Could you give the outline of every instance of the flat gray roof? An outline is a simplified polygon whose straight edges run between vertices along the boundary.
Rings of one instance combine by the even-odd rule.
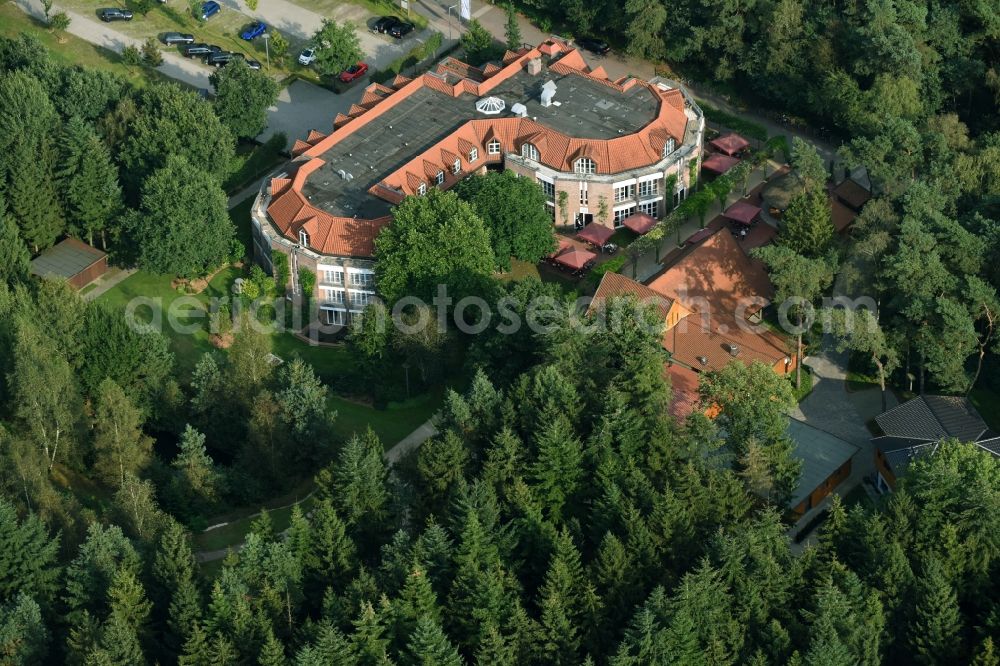
[[[35,275],[42,276],[53,275],[66,278],[71,278],[82,272],[105,256],[104,252],[75,239],[67,238],[56,245],[46,250],[31,262],[31,272]]]
[[[800,479],[790,503],[792,507],[797,506],[832,474],[859,451],[858,447],[827,432],[818,429],[796,419],[790,418],[787,433],[796,446],[793,455],[803,461]]]
[[[576,138],[609,139],[638,131],[655,118],[659,103],[653,93],[643,86],[636,86],[624,93],[583,76],[572,74],[558,75],[544,66],[541,73],[534,77],[523,70],[496,87],[490,94],[505,101],[507,110],[496,116],[486,116],[475,111],[476,96],[464,94],[456,98],[424,87],[385,111],[319,156],[326,163],[307,178],[301,190],[311,204],[336,216],[347,217],[377,218],[389,214],[390,204],[367,193],[371,187],[418,155],[448,136],[470,119],[493,117],[512,117],[511,107],[518,102],[526,106],[528,115],[554,130]],[[539,101],[540,88],[551,79],[558,87],[554,98],[560,106],[542,107]],[[450,84],[460,80],[454,73],[444,77]],[[349,180],[339,176],[341,170],[353,177]]]

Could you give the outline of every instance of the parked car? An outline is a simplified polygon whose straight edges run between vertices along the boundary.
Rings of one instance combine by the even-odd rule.
[[[400,39],[414,30],[414,24],[406,22],[397,22],[388,29],[388,34],[396,39]]]
[[[207,2],[203,3],[201,9],[202,13],[201,16],[202,20],[206,20],[221,11],[221,5],[214,0],[210,0]]]
[[[298,59],[299,64],[307,66],[311,65],[316,59],[316,54],[315,49],[310,47],[310,48],[305,49],[299,54]]]
[[[364,76],[369,69],[367,64],[363,62],[358,62],[357,64],[350,67],[340,73],[339,78],[341,82],[348,83],[352,82]]]
[[[133,18],[133,12],[129,10],[114,8],[106,8],[98,10],[98,14],[100,19],[105,22],[122,21],[131,21]]]
[[[220,51],[206,56],[205,63],[211,66],[220,67],[230,62],[238,56],[236,55],[243,55],[225,51]]]
[[[204,58],[213,53],[221,52],[222,51],[221,47],[202,43],[192,44],[186,47],[183,52],[185,56],[191,58],[200,57]]]
[[[258,71],[262,69],[262,66],[260,62],[254,59],[246,59],[246,63],[249,68],[253,70],[257,70]]]
[[[590,37],[582,37],[575,40],[576,45],[584,49],[599,55],[607,54],[610,50],[610,46],[605,42],[596,38]]]
[[[266,33],[266,25],[262,22],[257,21],[250,25],[247,29],[242,32],[241,37],[243,40],[250,41]]]
[[[163,34],[162,38],[162,42],[167,45],[186,44],[194,44],[194,36],[190,34],[175,32],[168,32]]]
[[[401,20],[394,16],[382,16],[373,23],[371,31],[377,33],[385,33],[394,25],[401,22]]]

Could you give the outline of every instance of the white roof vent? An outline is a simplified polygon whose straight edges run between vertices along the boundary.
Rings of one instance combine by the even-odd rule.
[[[481,113],[488,115],[495,115],[500,113],[505,110],[506,106],[504,101],[502,99],[495,97],[488,97],[480,99],[476,103],[476,109]]]
[[[551,80],[549,80],[543,85],[540,99],[542,107],[548,107],[552,105],[553,99],[557,90],[557,85]]]
[[[527,117],[527,109],[525,105],[521,103],[514,103],[511,108],[512,113],[519,117],[523,118]]]

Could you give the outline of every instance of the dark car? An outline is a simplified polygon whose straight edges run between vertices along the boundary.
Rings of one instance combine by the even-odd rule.
[[[251,41],[257,37],[265,34],[267,29],[265,23],[257,21],[253,23],[244,30],[241,35],[242,40]]]
[[[397,22],[388,29],[387,33],[394,38],[400,39],[414,30],[414,24],[405,22]]]
[[[220,51],[209,54],[205,60],[206,64],[211,66],[220,67],[243,55],[226,51]]]
[[[163,43],[167,45],[186,44],[194,44],[194,36],[190,34],[174,32],[168,32],[163,34],[162,39]]]
[[[133,18],[133,12],[129,10],[114,8],[106,8],[98,10],[98,14],[100,19],[105,22],[120,21],[131,21]]]
[[[206,20],[212,16],[213,16],[221,11],[221,5],[214,0],[210,0],[202,4],[201,11],[201,16],[202,20]]]
[[[186,47],[183,52],[185,56],[190,58],[199,57],[204,58],[211,54],[220,52],[222,51],[221,47],[202,43],[192,44]]]
[[[382,16],[374,22],[370,31],[377,33],[385,33],[394,25],[401,22],[401,20],[394,16]]]
[[[246,63],[249,68],[253,70],[257,70],[258,71],[262,69],[262,66],[260,62],[254,59],[246,59]]]
[[[584,49],[599,55],[607,54],[610,50],[610,46],[605,42],[599,39],[591,37],[583,37],[575,40],[576,45]]]

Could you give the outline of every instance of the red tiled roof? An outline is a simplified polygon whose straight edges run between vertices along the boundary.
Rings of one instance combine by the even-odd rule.
[[[713,319],[730,320],[743,308],[750,315],[768,302],[773,293],[773,288],[763,265],[747,256],[738,243],[726,229],[720,229],[701,243],[682,253],[676,262],[656,276],[649,283],[650,288],[658,292],[678,299],[687,307],[697,312],[709,309]]]
[[[854,210],[859,211],[872,197],[871,193],[851,178],[848,178],[834,188],[833,194]]]
[[[314,129],[311,129],[305,141],[310,144],[314,144],[326,138],[327,135],[320,132]]]
[[[688,368],[674,364],[667,365],[667,371],[671,384],[672,399],[669,408],[671,415],[678,420],[682,420],[695,411],[700,401],[699,388],[699,378],[698,373]]]
[[[334,123],[334,128],[338,129],[352,120],[352,118],[342,113],[338,113],[335,118]]]
[[[313,146],[309,143],[297,139],[294,143],[290,153],[294,158],[303,154]]]
[[[602,278],[591,304],[592,309],[602,308],[609,299],[631,295],[635,297],[639,302],[655,306],[662,316],[666,318],[673,300],[655,291],[644,285],[618,273],[606,272]]]
[[[789,348],[784,339],[762,325],[756,326],[754,331],[742,330],[733,319],[719,325],[717,317],[713,316],[713,323],[706,325],[701,315],[693,314],[683,319],[676,325],[667,331],[664,337],[664,347],[670,352],[673,359],[690,367],[707,371],[720,369],[735,359],[748,364],[755,360],[763,362],[772,367],[789,356]],[[730,350],[734,343],[739,351],[734,357]]]

